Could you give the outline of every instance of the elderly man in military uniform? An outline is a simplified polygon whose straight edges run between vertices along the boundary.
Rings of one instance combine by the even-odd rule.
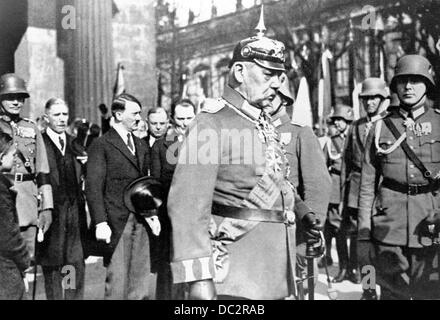
[[[353,122],[352,126],[350,127],[346,141],[345,150],[342,165],[341,182],[343,201],[342,224],[341,231],[345,233],[350,239],[350,250],[349,255],[346,242],[342,244],[348,261],[348,269],[355,270],[359,275],[356,247],[357,249],[357,227],[358,203],[362,163],[365,146],[366,138],[373,124],[378,120],[384,117],[388,113],[385,111],[380,113],[380,111],[388,100],[389,96],[386,84],[383,80],[379,78],[372,77],[364,80],[362,84],[362,89],[359,96],[367,115]],[[376,289],[365,289],[362,299],[369,300],[377,300]]]
[[[53,206],[52,191],[49,178],[49,166],[44,142],[36,124],[30,120],[19,116],[25,101],[30,96],[26,89],[24,80],[14,74],[5,74],[0,77],[0,87],[1,121],[9,123],[12,128],[13,141],[17,149],[14,160],[14,166],[10,175],[12,181],[14,181],[14,187],[17,192],[17,212],[22,233],[27,243],[29,251],[33,256],[35,248],[36,228],[33,226],[38,226],[40,240],[44,238],[44,234],[49,228],[52,221],[52,212]]]
[[[222,97],[214,106],[205,106],[204,111],[195,118],[179,151],[179,157],[168,199],[168,210],[172,226],[172,248],[173,254],[171,264],[174,283],[189,283],[189,299],[241,298],[248,299],[282,299],[295,293],[295,221],[301,219],[312,242],[318,240],[320,236],[315,215],[298,197],[294,185],[289,181],[290,169],[285,150],[278,133],[265,110],[271,110],[273,101],[280,86],[280,77],[284,69],[284,44],[264,36],[260,19],[258,35],[243,40],[235,47],[230,65],[229,80]]]
[[[390,86],[391,90],[397,93],[400,101],[400,108],[394,110],[382,120],[378,120],[368,135],[362,168],[359,200],[358,231],[358,258],[364,264],[372,263],[375,267],[377,281],[381,288],[381,299],[431,299],[439,297],[439,284],[430,280],[440,228],[440,197],[439,193],[440,165],[440,111],[433,108],[432,95],[436,86],[432,75],[432,67],[428,60],[418,55],[406,55],[398,60]]]
[[[328,208],[326,223],[324,229],[324,235],[326,243],[326,261],[321,261],[320,266],[326,263],[332,265],[331,250],[331,241],[334,236],[336,240],[336,246],[339,263],[339,272],[332,282],[341,282],[346,279],[352,280],[353,282],[357,282],[356,275],[352,270],[348,269],[348,258],[346,238],[341,229],[342,216],[341,211],[342,196],[341,195],[341,178],[342,162],[344,151],[346,138],[349,130],[349,126],[353,119],[353,111],[351,107],[343,104],[339,104],[334,107],[334,112],[331,116],[332,122],[334,123],[337,133],[330,138],[324,146],[323,150],[327,165],[332,181],[330,201]]]

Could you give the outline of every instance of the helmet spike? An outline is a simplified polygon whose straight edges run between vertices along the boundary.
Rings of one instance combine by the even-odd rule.
[[[256,36],[260,38],[264,36],[264,31],[265,33],[266,29],[264,22],[264,4],[262,4],[261,7],[260,16],[258,24],[255,29],[258,31]]]

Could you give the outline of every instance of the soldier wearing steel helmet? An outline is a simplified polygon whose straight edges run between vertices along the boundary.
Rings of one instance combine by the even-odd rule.
[[[332,181],[330,201],[327,211],[327,219],[324,229],[324,233],[327,249],[326,261],[322,260],[320,263],[320,267],[325,263],[332,264],[332,259],[330,254],[331,248],[331,241],[334,236],[336,239],[336,245],[340,269],[338,274],[333,280],[333,282],[340,282],[346,279],[352,279],[354,276],[348,268],[348,262],[346,258],[344,242],[346,241],[345,237],[341,231],[341,223],[342,219],[340,207],[342,199],[341,192],[341,183],[340,179],[346,138],[349,131],[350,123],[354,120],[353,115],[353,111],[351,107],[343,104],[339,104],[334,107],[334,112],[330,117],[335,126],[337,133],[330,138],[324,146],[323,150],[327,165]]]
[[[9,177],[14,181],[14,187],[17,191],[17,211],[22,234],[27,242],[29,251],[33,256],[35,247],[35,235],[36,229],[32,226],[37,226],[43,233],[48,230],[52,221],[52,212],[53,206],[52,191],[49,178],[49,166],[44,142],[40,133],[35,123],[28,119],[21,117],[20,113],[22,109],[26,98],[29,98],[29,94],[26,88],[24,80],[14,74],[5,74],[0,77],[0,121],[8,123],[12,128],[13,140],[17,150],[14,160],[14,166]]]
[[[189,299],[241,298],[252,299],[282,299],[295,293],[295,219],[301,220],[310,239],[319,239],[316,216],[299,198],[294,187],[288,178],[290,167],[278,133],[267,114],[272,108],[272,103],[281,84],[280,78],[284,68],[284,45],[280,42],[264,37],[262,23],[258,36],[240,41],[234,51],[230,67],[228,83],[221,99],[204,107],[203,112],[195,117],[179,150],[179,157],[168,198],[168,211],[172,227],[172,253],[171,265],[174,283],[189,283]]]
[[[433,244],[437,241],[440,228],[440,197],[439,193],[440,163],[440,113],[433,108],[432,96],[435,86],[431,64],[427,59],[419,55],[406,55],[398,60],[390,86],[391,90],[397,94],[400,101],[400,106],[391,110],[390,114],[376,122],[371,129],[367,139],[362,167],[358,212],[358,261],[364,265],[371,264],[375,266],[377,283],[381,286],[381,299],[431,299],[439,297],[439,285],[431,280],[432,265],[436,250]],[[365,282],[364,286],[374,285]]]
[[[341,231],[350,239],[350,251],[348,251],[346,242],[342,243],[343,249],[344,260],[348,262],[348,269],[359,275],[356,247],[358,204],[360,182],[362,162],[365,146],[366,138],[373,124],[378,120],[386,116],[387,111],[379,112],[386,107],[389,96],[387,85],[383,79],[372,77],[364,80],[362,84],[362,89],[359,96],[367,115],[353,122],[348,132],[342,165],[341,182],[343,200],[342,225]],[[365,290],[363,295],[363,299],[376,299],[375,289]]]

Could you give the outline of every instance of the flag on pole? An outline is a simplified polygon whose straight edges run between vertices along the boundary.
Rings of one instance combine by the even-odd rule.
[[[353,79],[354,87],[354,89],[352,93],[352,97],[353,105],[352,104],[354,119],[355,121],[361,117],[361,111],[360,104],[359,95],[362,89],[362,83],[358,83],[356,79]]]
[[[330,65],[329,60],[334,59],[331,53],[327,48],[323,53],[321,57],[321,77],[319,81],[318,88],[318,114],[320,119],[322,119],[330,114],[331,108],[331,86]]]
[[[306,78],[302,77],[300,80],[298,91],[293,107],[292,114],[292,123],[295,123],[312,127],[313,123],[312,116],[312,110],[310,98],[309,93],[309,87]]]
[[[125,85],[123,73],[124,67],[122,64],[123,63],[118,63],[117,69],[117,73],[116,80],[113,90],[113,99],[117,96],[125,92]]]

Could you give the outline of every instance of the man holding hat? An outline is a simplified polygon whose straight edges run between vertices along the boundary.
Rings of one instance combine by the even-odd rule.
[[[440,229],[440,197],[439,193],[440,163],[440,110],[434,109],[431,96],[434,92],[435,84],[432,73],[432,66],[427,59],[419,55],[406,55],[398,60],[390,87],[399,97],[401,107],[393,109],[384,119],[380,119],[373,125],[367,138],[361,176],[358,223],[358,252],[359,262],[363,264],[374,264],[377,281],[381,288],[381,299],[434,299],[439,297],[439,283],[430,280]]]
[[[332,264],[332,259],[330,254],[331,250],[331,240],[335,236],[339,263],[339,274],[333,280],[333,282],[341,282],[346,279],[354,280],[355,275],[348,269],[348,261],[346,251],[346,239],[341,230],[341,224],[342,218],[340,210],[340,206],[342,201],[341,190],[341,178],[342,162],[344,151],[346,138],[349,130],[349,125],[353,120],[353,109],[349,106],[341,104],[335,106],[331,119],[335,126],[337,133],[330,138],[324,146],[324,154],[329,172],[332,180],[331,194],[327,214],[327,218],[324,229],[324,235],[326,243],[326,261],[321,261],[320,266],[323,266],[323,263]]]
[[[362,84],[362,90],[359,96],[365,110],[367,116],[354,121],[349,130],[347,137],[342,165],[341,182],[343,200],[342,225],[342,231],[348,237],[350,237],[350,252],[348,252],[346,241],[343,245],[344,247],[343,253],[348,263],[348,270],[355,270],[353,273],[359,274],[356,249],[357,243],[356,239],[357,229],[358,202],[362,163],[365,147],[366,138],[373,124],[378,120],[384,117],[387,113],[386,111],[380,112],[389,97],[386,84],[382,79],[372,77],[364,80]],[[363,299],[376,299],[375,290],[372,289],[364,291]]]
[[[12,128],[12,134],[14,143],[17,149],[14,159],[14,165],[10,175],[11,181],[14,181],[14,187],[17,192],[17,212],[22,235],[26,241],[31,257],[35,254],[36,225],[41,230],[40,235],[48,230],[52,222],[52,212],[53,206],[52,189],[50,184],[49,167],[45,145],[41,134],[37,126],[33,121],[21,117],[20,113],[24,105],[25,100],[29,97],[24,80],[13,73],[5,74],[0,77],[0,120],[9,124]]]
[[[221,99],[205,108],[193,121],[179,151],[179,157],[168,199],[168,211],[172,226],[172,259],[171,264],[174,283],[189,283],[189,299],[241,298],[252,299],[281,299],[296,293],[294,276],[295,264],[295,217],[303,222],[310,241],[319,242],[320,236],[315,215],[298,197],[295,188],[288,179],[290,170],[284,147],[267,113],[272,109],[272,103],[281,84],[280,77],[284,69],[284,45],[263,35],[264,26],[261,18],[258,35],[241,41],[234,50],[230,65],[229,80]]]

